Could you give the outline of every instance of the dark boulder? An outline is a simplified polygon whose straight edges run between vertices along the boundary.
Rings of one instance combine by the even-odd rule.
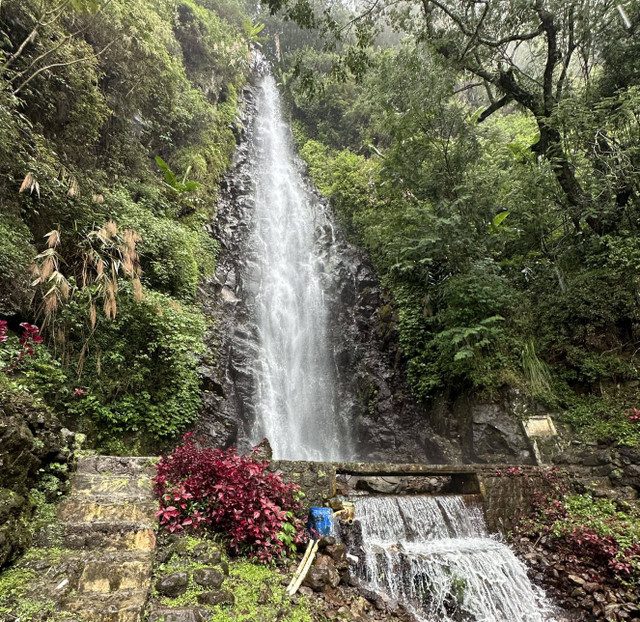
[[[213,568],[201,568],[193,571],[193,580],[199,585],[208,588],[212,588],[216,589],[220,587],[224,581],[224,575],[220,570]]]
[[[161,595],[174,598],[183,594],[186,592],[189,582],[189,578],[187,572],[176,572],[159,578],[156,584],[156,589]]]
[[[334,568],[317,566],[311,566],[307,574],[302,583],[302,585],[309,587],[315,592],[322,592],[327,587],[335,588],[340,582],[340,577]]]
[[[197,599],[200,604],[213,606],[221,604],[232,604],[235,602],[235,598],[233,594],[227,590],[217,590],[202,593],[198,595]]]

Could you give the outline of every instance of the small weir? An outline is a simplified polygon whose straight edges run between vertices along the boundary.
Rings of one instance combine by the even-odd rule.
[[[552,609],[541,590],[532,585],[527,576],[525,567],[507,546],[487,533],[479,497],[475,495],[415,496],[363,496],[350,498],[355,505],[355,522],[345,537],[352,552],[358,556],[357,575],[373,591],[386,594],[409,608],[420,622],[550,622],[554,620]]]

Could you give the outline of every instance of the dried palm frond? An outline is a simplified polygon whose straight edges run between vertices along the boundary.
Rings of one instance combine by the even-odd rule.
[[[104,227],[104,229],[108,234],[110,239],[115,238],[118,232],[117,224],[114,221],[110,220],[112,221],[108,221]]]
[[[58,308],[58,299],[56,295],[49,295],[45,296],[43,303],[44,308],[45,320],[53,316]]]
[[[89,310],[91,328],[94,329],[96,325],[97,321],[97,310],[94,302],[92,302],[90,306],[90,312]]]
[[[39,199],[40,197],[40,185],[31,173],[28,173],[25,177],[21,185],[19,192],[20,193],[26,192],[28,190],[31,195],[35,191]]]
[[[132,280],[134,296],[134,301],[139,302],[144,299],[144,294],[142,286],[140,279],[136,277]]]
[[[117,311],[116,290],[113,281],[107,279],[104,286],[104,302],[103,306],[105,314],[108,319],[115,319]]]
[[[59,287],[60,291],[61,294],[64,299],[68,299],[69,298],[70,290],[70,286],[68,281],[64,278],[61,282]]]
[[[43,263],[40,271],[39,278],[39,282],[43,282],[48,279],[53,272],[54,272],[56,267],[54,259],[52,257],[48,257]]]
[[[70,180],[68,191],[68,196],[74,197],[79,195],[79,185],[77,180],[75,177],[71,177]]]
[[[52,230],[43,237],[47,240],[47,246],[49,249],[53,249],[57,247],[60,243],[61,239],[60,232],[59,230]]]
[[[127,253],[123,255],[122,266],[125,274],[129,276],[133,276],[135,266],[129,254]]]

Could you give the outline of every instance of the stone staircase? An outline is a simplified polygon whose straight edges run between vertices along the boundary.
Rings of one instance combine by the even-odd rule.
[[[71,495],[58,506],[58,516],[62,526],[65,549],[81,551],[82,568],[75,586],[61,604],[66,611],[77,614],[81,619],[104,622],[137,622],[141,620],[150,590],[155,544],[155,513],[158,506],[153,496],[151,478],[156,472],[149,458],[92,457],[79,459],[77,472],[72,481]]]
[[[157,502],[153,497],[151,477],[155,474],[152,458],[140,458],[99,456],[78,459],[77,472],[72,479],[71,493],[57,508],[59,524],[55,526],[59,535],[56,544],[32,549],[20,566],[31,574],[28,591],[20,598],[34,602],[34,609],[56,611],[56,618],[65,622],[141,622],[150,593],[156,541],[155,533]]]

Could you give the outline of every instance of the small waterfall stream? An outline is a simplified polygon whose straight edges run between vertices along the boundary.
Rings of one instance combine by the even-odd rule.
[[[291,131],[282,118],[279,95],[274,78],[267,74],[262,80],[258,99],[255,135],[256,152],[254,161],[255,199],[254,226],[251,243],[257,258],[253,278],[259,285],[256,297],[256,315],[259,339],[259,356],[256,366],[256,420],[251,431],[251,439],[255,444],[265,436],[269,439],[275,459],[306,460],[336,460],[352,458],[348,426],[342,425],[336,404],[334,366],[328,333],[328,318],[321,285],[321,270],[316,248],[322,225],[327,224],[314,196],[307,188],[293,148]]]
[[[355,499],[357,520],[362,530],[360,558],[357,569],[358,575],[374,591],[384,593],[408,606],[420,622],[552,622],[554,618],[549,604],[542,593],[529,580],[524,566],[507,546],[488,535],[480,504],[473,497],[453,496],[432,497],[422,496],[407,497],[362,497]]]

